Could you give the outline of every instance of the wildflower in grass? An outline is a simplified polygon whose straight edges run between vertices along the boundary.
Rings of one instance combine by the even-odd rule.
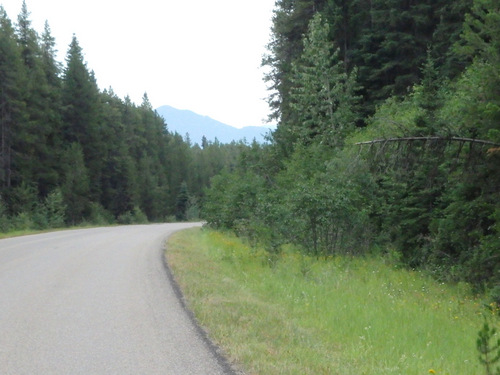
[[[428,372],[432,374],[435,374],[437,372],[433,369],[429,369],[429,371]]]

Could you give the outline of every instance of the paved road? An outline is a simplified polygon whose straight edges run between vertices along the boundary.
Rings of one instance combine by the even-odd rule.
[[[223,360],[217,356],[183,308],[168,277],[162,261],[162,248],[166,237],[174,231],[193,225],[187,224],[162,224],[158,225],[117,227],[67,231],[0,240],[0,374],[114,374],[211,375],[231,373]]]

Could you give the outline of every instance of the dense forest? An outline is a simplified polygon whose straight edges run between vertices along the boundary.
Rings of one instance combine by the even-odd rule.
[[[271,39],[263,63],[268,69],[270,117],[279,123],[269,144],[253,146],[242,151],[237,165],[213,178],[203,206],[203,216],[211,226],[232,230],[266,247],[271,255],[282,250],[284,244],[293,244],[303,251],[318,256],[380,254],[406,267],[426,270],[442,281],[464,281],[500,302],[500,3],[496,0],[418,1],[386,0],[277,0],[275,6]]]
[[[276,0],[268,54],[263,58],[269,90],[270,119],[279,124],[266,144],[203,142],[200,146],[168,130],[168,126],[154,110],[145,94],[140,105],[116,96],[111,88],[101,91],[74,35],[63,64],[56,60],[55,42],[47,23],[41,35],[33,29],[25,2],[15,23],[0,6],[0,231],[91,223],[100,224],[194,219],[200,216],[212,227],[231,230],[268,249],[271,259],[287,243],[316,256],[380,254],[406,267],[427,270],[440,280],[465,281],[500,302],[500,6],[496,0],[419,1],[373,0]]]
[[[48,23],[40,36],[31,26],[30,14],[24,1],[16,23],[10,20],[4,9],[0,8],[0,232],[27,229],[39,229],[86,223],[100,224],[174,220],[197,218],[204,187],[208,185],[210,178],[225,167],[235,163],[241,150],[250,147],[243,143],[221,144],[217,141],[191,145],[188,137],[169,132],[164,120],[153,109],[145,93],[142,105],[135,105],[127,96],[124,100],[116,96],[111,88],[101,91],[98,87],[93,72],[88,70],[81,47],[75,35],[67,51],[65,65],[56,60],[55,42]]]

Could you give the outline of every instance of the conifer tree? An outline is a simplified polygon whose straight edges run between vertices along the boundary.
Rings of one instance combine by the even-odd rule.
[[[288,123],[294,120],[295,113],[290,110],[289,93],[292,86],[291,77],[292,62],[300,57],[303,47],[302,38],[307,32],[309,22],[315,13],[322,10],[327,0],[277,0],[274,13],[271,40],[267,47],[269,52],[263,58],[262,65],[267,66],[269,70],[264,79],[269,85],[270,94],[268,100],[271,111],[270,120]],[[286,150],[290,142],[288,131],[279,127],[274,133],[273,138],[280,146],[284,155],[288,155],[290,150]]]
[[[15,135],[19,127],[24,123],[24,109],[25,107],[21,90],[25,81],[25,77],[24,68],[22,63],[20,50],[17,45],[13,27],[11,21],[8,17],[3,7],[0,4],[0,184],[3,193],[7,192],[13,184],[18,183],[18,171],[16,165],[18,155],[14,146],[14,141]]]
[[[104,145],[105,141],[100,133],[102,129],[100,125],[102,118],[102,110],[99,90],[93,72],[89,72],[83,57],[83,53],[76,37],[74,35],[67,54],[63,80],[62,94],[63,114],[63,138],[66,143],[78,142],[82,147],[85,162],[92,183],[91,188],[91,199],[95,202],[99,202]]]
[[[141,207],[150,220],[157,220],[163,216],[166,209],[168,197],[168,183],[165,171],[165,166],[167,162],[165,153],[166,137],[165,138],[166,128],[163,119],[154,111],[146,92],[143,97],[143,101],[141,105],[138,109],[141,119],[140,123],[143,133],[143,140],[145,147],[142,151],[143,154],[139,160],[144,167],[139,167],[140,186],[142,186],[143,205]]]
[[[83,57],[83,53],[76,37],[74,35],[68,51],[66,59],[66,66],[63,77],[63,89],[62,93],[64,128],[64,137],[67,142],[76,142],[86,146],[90,144],[95,133],[97,125],[97,112],[98,92],[95,81],[88,70]]]
[[[55,48],[55,40],[51,33],[48,22],[45,22],[44,29],[41,38],[41,68],[45,76],[46,88],[44,91],[44,104],[45,120],[49,127],[46,137],[47,157],[46,161],[48,169],[52,176],[48,182],[47,191],[41,188],[41,194],[45,195],[52,184],[56,183],[59,187],[61,183],[61,169],[59,161],[64,148],[62,136],[62,81],[60,76],[61,72],[61,65],[57,60],[57,51]],[[57,175],[57,181],[54,182],[55,175]]]
[[[333,51],[333,47],[329,39],[329,25],[322,20],[321,14],[317,13],[310,22],[308,35],[304,38],[304,50],[300,59],[292,65],[292,76],[291,81],[293,85],[290,94],[291,107],[296,114],[296,123],[282,124],[282,126],[289,126],[294,139],[306,144],[313,139],[330,146],[338,147],[342,146],[344,138],[354,127],[357,116],[355,109],[357,98],[355,94],[356,84],[355,78],[356,70],[347,75],[344,69],[344,64],[339,57],[339,50]]]
[[[187,185],[185,181],[183,181],[179,189],[179,191],[177,195],[176,206],[176,219],[179,221],[185,221],[187,218],[187,213],[189,197]]]
[[[330,26],[330,39],[337,45],[340,50],[340,57],[344,64],[345,70],[348,71],[360,64],[359,47],[360,49],[359,41],[363,31],[369,23],[371,9],[373,1],[369,0],[329,0],[322,13],[325,20]]]
[[[30,13],[27,8],[25,0],[23,0],[21,11],[18,17],[17,31],[18,41],[22,51],[21,53],[24,64],[30,69],[34,69],[37,63],[38,53],[39,52],[38,37],[37,33],[33,30],[31,26]]]
[[[438,21],[432,36],[432,56],[439,70],[440,75],[451,79],[455,78],[461,73],[467,65],[467,60],[462,56],[456,54],[453,49],[453,45],[459,41],[463,28],[464,18],[471,8],[473,0],[456,0],[451,2],[442,0],[435,3],[435,15],[434,19]]]
[[[105,146],[101,186],[101,205],[112,213],[116,217],[132,211],[137,204],[134,199],[133,186],[135,170],[133,162],[127,143],[129,141],[124,122],[125,105],[120,98],[117,97],[111,89],[103,91],[102,97],[104,110],[103,118],[103,122],[106,126],[103,127],[102,134],[106,141]]]
[[[44,72],[46,73],[46,78],[49,83],[53,86],[58,87],[61,85],[60,78],[61,68],[60,63],[56,60],[57,50],[55,49],[56,43],[54,38],[51,33],[51,29],[47,20],[44,25],[44,30],[41,37],[41,55],[43,63]]]
[[[88,215],[89,205],[90,180],[87,169],[84,162],[84,157],[82,148],[80,144],[73,142],[66,150],[62,157],[64,172],[64,181],[61,189],[64,197],[64,202],[67,208],[66,217],[72,225],[79,223]]]
[[[21,12],[18,17],[17,36],[18,43],[21,49],[21,54],[26,73],[26,79],[23,89],[23,94],[26,105],[26,112],[27,118],[23,125],[16,134],[17,148],[22,155],[20,169],[22,170],[21,177],[23,181],[33,183],[38,187],[40,196],[44,197],[58,185],[58,173],[55,166],[57,156],[55,156],[53,146],[54,135],[58,130],[60,124],[59,119],[60,107],[57,99],[59,87],[52,87],[48,80],[54,83],[57,79],[56,72],[46,72],[44,64],[43,55],[38,34],[32,29],[26,2],[23,1]]]

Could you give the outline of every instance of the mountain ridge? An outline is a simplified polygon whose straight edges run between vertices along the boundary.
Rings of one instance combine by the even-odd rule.
[[[223,123],[208,116],[201,115],[189,110],[181,110],[168,105],[164,105],[156,109],[157,113],[165,119],[168,129],[173,132],[177,132],[185,138],[188,133],[191,143],[201,145],[203,136],[209,141],[214,142],[216,138],[220,143],[228,143],[242,141],[251,142],[255,139],[259,143],[266,143],[265,135],[270,132],[270,128],[262,126],[249,126],[241,128],[237,128]]]

